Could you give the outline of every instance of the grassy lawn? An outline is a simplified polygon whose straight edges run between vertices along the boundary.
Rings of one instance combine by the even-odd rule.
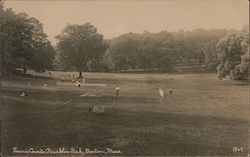
[[[168,155],[193,156],[202,155],[211,156],[215,155],[232,156],[247,155],[249,146],[249,86],[244,82],[232,81],[228,80],[219,81],[214,74],[175,74],[168,76],[161,74],[129,74],[85,73],[86,85],[82,84],[81,89],[70,83],[70,78],[66,76],[65,82],[58,82],[63,73],[54,72],[50,79],[40,78],[23,78],[3,80],[1,89],[2,109],[2,149],[3,155],[12,156],[12,148],[17,147],[21,149],[30,148],[53,148],[66,147],[98,149],[102,150],[108,147],[123,152],[119,155],[144,155],[148,156],[159,155]],[[158,87],[164,89],[174,88],[174,94],[167,96],[165,100],[159,100]],[[93,113],[88,111],[88,104],[99,105],[105,105],[105,113]],[[122,91],[119,97],[115,96],[115,87],[118,82]],[[240,152],[233,152],[233,147],[240,147],[244,149]],[[28,97],[19,97],[22,91],[28,93]],[[90,93],[96,96],[79,97],[85,93]],[[29,81],[30,86],[26,86]],[[47,87],[42,86],[46,83]]]

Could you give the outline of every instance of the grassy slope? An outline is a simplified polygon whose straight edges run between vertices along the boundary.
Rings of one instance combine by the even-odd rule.
[[[107,87],[82,87],[79,89],[74,86],[56,86],[55,80],[37,79],[21,79],[13,81],[3,81],[3,84],[1,96],[3,101],[3,120],[2,129],[3,154],[10,154],[11,148],[16,145],[19,148],[46,148],[71,147],[94,148],[104,149],[108,147],[121,150],[124,155],[242,155],[246,155],[248,146],[248,128],[249,124],[248,119],[249,113],[248,102],[249,98],[248,87],[241,82],[225,81],[218,81],[213,74],[191,75],[171,75],[172,80],[165,75],[107,74],[94,74],[89,73],[85,74],[88,83],[106,83]],[[158,87],[165,88],[175,88],[174,95],[170,96],[164,101],[159,101],[158,92]],[[89,113],[87,107],[90,103],[95,105],[102,104],[106,104],[106,112],[102,114]],[[121,97],[116,98],[114,89],[117,82],[121,85]],[[79,97],[79,95],[86,92],[94,93],[103,97]],[[243,147],[244,151],[241,153],[235,153],[231,150],[234,146]],[[26,91],[31,95],[27,97],[19,97],[20,91]],[[60,104],[71,99],[73,101],[65,105]],[[50,86],[44,87],[40,86],[45,82]],[[26,87],[27,82],[31,82],[31,87]],[[55,76],[59,77],[60,74],[56,73]]]

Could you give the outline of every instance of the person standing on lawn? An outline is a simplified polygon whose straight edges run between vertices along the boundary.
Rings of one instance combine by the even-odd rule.
[[[120,88],[118,84],[116,87],[116,95],[119,96],[120,95],[119,91],[120,93]]]

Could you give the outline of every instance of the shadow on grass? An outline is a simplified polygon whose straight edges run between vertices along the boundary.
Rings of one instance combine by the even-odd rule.
[[[55,148],[64,147],[68,148],[73,147],[104,149],[108,147],[114,149],[118,149],[122,151],[124,155],[234,155],[231,148],[235,146],[240,146],[247,149],[248,143],[248,121],[232,118],[222,118],[206,116],[195,116],[191,115],[167,113],[141,112],[111,108],[107,108],[105,113],[100,114],[90,113],[87,107],[67,106],[60,108],[56,106],[42,105],[26,105],[16,104],[9,100],[4,107],[4,112],[2,128],[3,153],[7,155],[11,155],[12,147],[25,148]],[[246,152],[242,152],[244,156]]]

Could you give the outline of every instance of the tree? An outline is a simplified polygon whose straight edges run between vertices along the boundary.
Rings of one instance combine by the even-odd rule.
[[[117,70],[115,71],[134,69],[143,69],[144,72],[147,69],[157,69],[161,71],[173,71],[174,69],[175,63],[178,57],[178,53],[179,49],[178,48],[180,44],[177,44],[177,41],[172,37],[171,33],[163,31],[163,32],[153,34],[148,32],[144,32],[143,34],[133,33],[129,33],[125,34],[113,39],[110,44],[110,48],[108,50],[105,55],[106,62],[109,66],[111,70]]]
[[[169,72],[174,71],[176,62],[180,57],[180,48],[181,46],[179,41],[174,38],[173,33],[165,31],[162,31],[162,32],[155,34],[154,39],[155,39],[157,43],[154,48],[155,50],[156,57],[155,62],[156,68],[160,70],[161,71]]]
[[[231,79],[237,79],[235,80],[245,79],[248,77],[249,61],[249,49],[248,44],[249,46],[249,40],[248,31],[232,31],[224,36],[217,44],[216,46],[218,53],[218,58],[220,62],[219,66],[217,67],[218,73],[218,77],[221,79],[225,77],[227,75],[229,75]]]
[[[231,78],[234,79],[242,80],[243,79],[249,79],[249,64],[250,60],[249,47],[249,27],[247,26],[243,28],[244,29],[240,32],[241,42],[240,41],[241,49],[241,63],[236,66],[232,71],[231,69]]]
[[[39,72],[43,72],[47,69],[51,69],[53,65],[52,65],[54,57],[54,50],[51,44],[47,39],[47,35],[43,32],[43,28],[41,23],[37,19],[30,17],[25,13],[21,13],[17,14],[10,9],[5,10],[1,9],[0,14],[0,33],[2,41],[1,42],[3,53],[4,71],[7,73],[14,71],[17,67],[25,69],[24,70],[25,73],[27,69],[32,69]]]
[[[113,39],[110,43],[110,47],[109,48],[105,54],[105,57],[106,63],[111,70],[115,70],[117,72],[121,70],[125,70],[139,68],[137,67],[137,63],[139,56],[138,57],[139,47],[139,40],[137,34],[132,33],[128,33],[126,34],[125,34]]]
[[[59,49],[60,59],[64,64],[75,67],[79,73],[79,77],[82,78],[82,73],[85,69],[86,71],[91,69],[89,68],[91,64],[98,63],[103,59],[103,56],[105,51],[108,47],[107,43],[105,43],[103,39],[103,35],[97,33],[97,29],[92,25],[90,23],[86,23],[83,25],[71,25],[69,24],[63,29],[61,34],[56,36],[56,39],[58,40],[57,47],[58,51]]]
[[[225,29],[216,29],[212,30],[209,30],[206,34],[206,43],[205,41],[201,49],[205,56],[205,61],[206,69],[210,71],[216,71],[216,67],[219,65],[219,61],[218,56],[216,49],[216,45],[219,41],[227,32]]]
[[[144,32],[141,36],[140,42],[138,63],[139,68],[142,68],[144,72],[147,69],[155,67],[155,63],[154,61],[156,60],[155,49],[157,42],[153,37],[151,33],[147,32]]]

